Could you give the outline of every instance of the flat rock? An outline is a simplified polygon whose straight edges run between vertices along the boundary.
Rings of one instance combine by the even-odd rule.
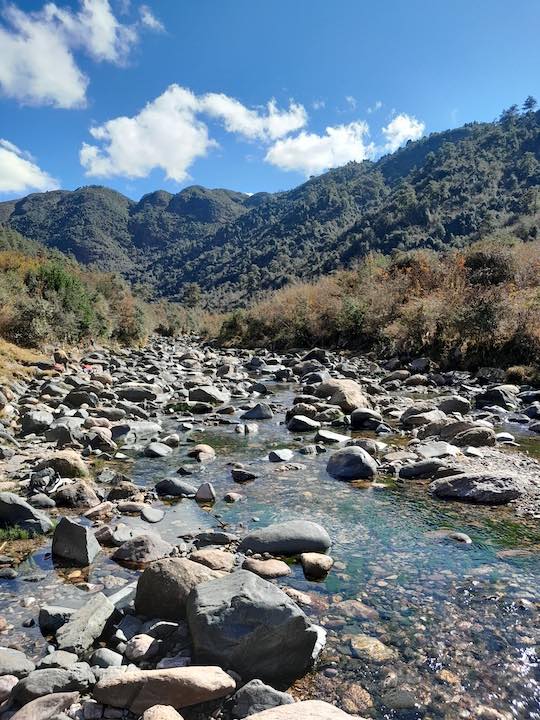
[[[175,708],[187,707],[227,696],[235,689],[235,681],[219,667],[198,667],[176,668],[156,670],[132,671],[111,674],[101,679],[93,689],[93,696],[98,702],[120,708],[129,708],[133,713],[140,714],[157,704],[170,705]]]
[[[524,494],[524,489],[518,478],[508,475],[464,473],[436,480],[430,484],[429,489],[436,497],[491,505],[505,504],[520,497]]]

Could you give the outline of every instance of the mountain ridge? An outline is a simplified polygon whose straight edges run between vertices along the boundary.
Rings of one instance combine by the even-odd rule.
[[[118,270],[133,283],[145,283],[151,296],[182,300],[195,284],[200,287],[205,305],[221,309],[245,305],[258,295],[298,279],[311,279],[349,265],[371,251],[388,252],[423,247],[436,249],[465,244],[492,232],[519,225],[520,235],[535,237],[538,187],[540,183],[540,112],[530,111],[519,114],[512,109],[494,123],[474,123],[425,137],[375,161],[353,162],[312,178],[288,191],[250,195],[222,188],[208,189],[195,184],[175,194],[159,189],[136,201],[104,186],[86,186],[73,191],[57,190],[0,203],[0,222],[33,240],[74,255],[79,262],[105,270]]]

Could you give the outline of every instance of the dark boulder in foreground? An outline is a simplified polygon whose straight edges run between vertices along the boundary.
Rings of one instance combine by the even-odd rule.
[[[459,500],[482,504],[490,504],[494,505],[505,504],[520,497],[524,494],[524,490],[518,479],[509,475],[473,474],[468,472],[436,480],[430,484],[429,488],[432,493],[439,498]]]
[[[274,686],[286,686],[307,672],[324,643],[324,631],[310,622],[303,612],[281,589],[248,571],[239,570],[221,578],[200,584],[190,594],[187,605],[187,616],[197,663],[212,663],[235,670],[245,680],[257,678]]]
[[[246,536],[239,545],[240,552],[248,550],[258,553],[267,553],[282,555],[296,555],[305,552],[325,552],[331,545],[331,540],[326,530],[318,524],[308,520],[293,520],[285,522],[278,523],[256,530]]]

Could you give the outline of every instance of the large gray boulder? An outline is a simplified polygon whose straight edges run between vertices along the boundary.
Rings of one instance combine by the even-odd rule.
[[[91,529],[80,524],[66,517],[62,517],[55,529],[53,536],[52,547],[52,553],[54,557],[83,566],[89,566],[100,551],[100,546]]]
[[[241,542],[239,548],[242,553],[248,550],[258,553],[268,553],[280,555],[296,555],[306,552],[325,552],[331,545],[331,540],[326,530],[318,524],[307,520],[293,520],[279,523],[256,530],[248,534]]]
[[[34,508],[22,498],[13,493],[7,492],[0,492],[0,526],[5,527],[12,527],[16,526],[35,534],[42,534],[48,532],[53,528],[53,524],[47,515]]]
[[[115,610],[115,606],[102,592],[93,595],[84,606],[74,612],[67,621],[57,630],[56,637],[58,649],[65,650],[81,655],[86,652],[101,635]]]
[[[327,472],[334,478],[347,481],[351,481],[359,479],[364,479],[371,480],[377,475],[377,463],[367,451],[360,447],[356,446],[341,449],[332,454],[327,464]]]
[[[257,678],[274,686],[286,686],[307,672],[324,643],[324,631],[311,623],[302,611],[280,588],[248,571],[240,570],[224,577],[198,585],[190,594],[187,605],[187,617],[192,639],[196,663],[213,663],[235,670],[245,680]]]
[[[504,475],[463,473],[436,480],[430,484],[429,488],[432,493],[439,498],[459,500],[482,504],[498,505],[507,503],[518,498],[524,494],[523,486],[517,478],[509,475]]]
[[[221,576],[221,573],[200,564],[184,558],[170,558],[156,561],[147,567],[138,580],[135,601],[135,606],[137,613],[147,617],[175,621],[185,618],[186,604],[190,592],[199,584]]]

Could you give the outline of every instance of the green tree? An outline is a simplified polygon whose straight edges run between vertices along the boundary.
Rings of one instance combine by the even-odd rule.
[[[525,100],[522,107],[524,112],[530,112],[534,111],[537,105],[537,101],[533,96],[529,95]]]

